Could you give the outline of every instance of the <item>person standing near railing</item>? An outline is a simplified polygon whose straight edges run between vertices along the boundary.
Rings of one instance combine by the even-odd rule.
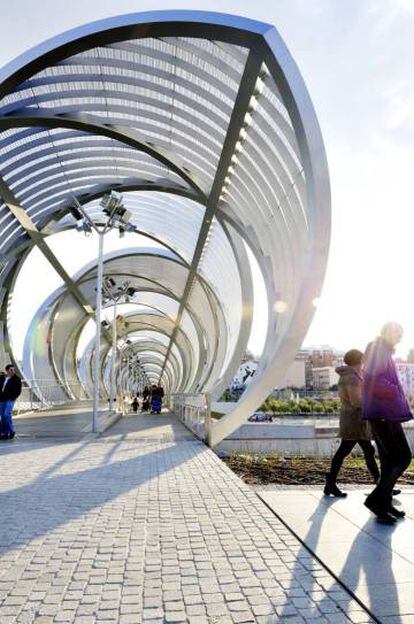
[[[12,414],[15,401],[20,396],[22,387],[21,379],[17,375],[15,369],[11,363],[6,366],[6,374],[2,377],[0,377],[0,415],[1,421],[0,440],[12,440],[15,436]]]

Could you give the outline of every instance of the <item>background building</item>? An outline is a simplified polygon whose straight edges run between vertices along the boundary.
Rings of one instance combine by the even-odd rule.
[[[397,373],[405,393],[408,394],[414,394],[414,361],[411,362],[397,361],[395,362]]]
[[[313,377],[313,388],[316,390],[329,390],[330,388],[338,383],[339,377],[335,370],[335,367],[331,366],[325,366],[323,367],[315,367],[312,369]]]

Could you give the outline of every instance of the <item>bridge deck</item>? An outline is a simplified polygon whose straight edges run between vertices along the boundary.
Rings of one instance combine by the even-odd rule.
[[[101,437],[80,440],[22,439],[0,444],[0,510],[0,624],[31,622],[38,624],[73,622],[77,624],[111,623],[122,624],[188,623],[193,624],[284,623],[297,624],[311,621],[315,623],[370,622],[370,618],[361,607],[310,554],[302,550],[298,541],[248,486],[229,470],[217,456],[169,415],[158,416],[130,416],[119,422]]]

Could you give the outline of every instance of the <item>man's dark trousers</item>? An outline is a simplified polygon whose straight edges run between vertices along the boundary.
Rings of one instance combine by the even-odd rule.
[[[381,474],[377,486],[367,498],[367,502],[382,511],[386,512],[390,507],[392,503],[392,492],[398,479],[409,466],[412,458],[412,454],[401,423],[384,419],[372,420],[371,422],[373,436],[377,446],[381,467]]]

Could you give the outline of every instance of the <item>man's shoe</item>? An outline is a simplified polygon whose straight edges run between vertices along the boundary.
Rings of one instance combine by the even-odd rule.
[[[377,515],[376,521],[381,524],[388,525],[394,525],[396,522],[396,518],[388,512],[384,514]]]
[[[397,496],[397,495],[401,494],[401,489],[393,489],[392,494],[393,496]]]
[[[8,439],[8,436],[4,434],[1,434],[0,437],[0,441],[4,441]]]
[[[388,511],[391,515],[398,519],[401,519],[405,517],[406,513],[402,510],[400,510],[396,508],[393,506],[391,506]]]
[[[365,501],[364,500],[364,505],[374,514],[378,517],[387,515],[388,511],[388,510],[384,508],[384,506],[369,499],[369,495]]]
[[[8,437],[9,440],[11,440],[15,438],[15,433],[14,431],[10,433]]]

